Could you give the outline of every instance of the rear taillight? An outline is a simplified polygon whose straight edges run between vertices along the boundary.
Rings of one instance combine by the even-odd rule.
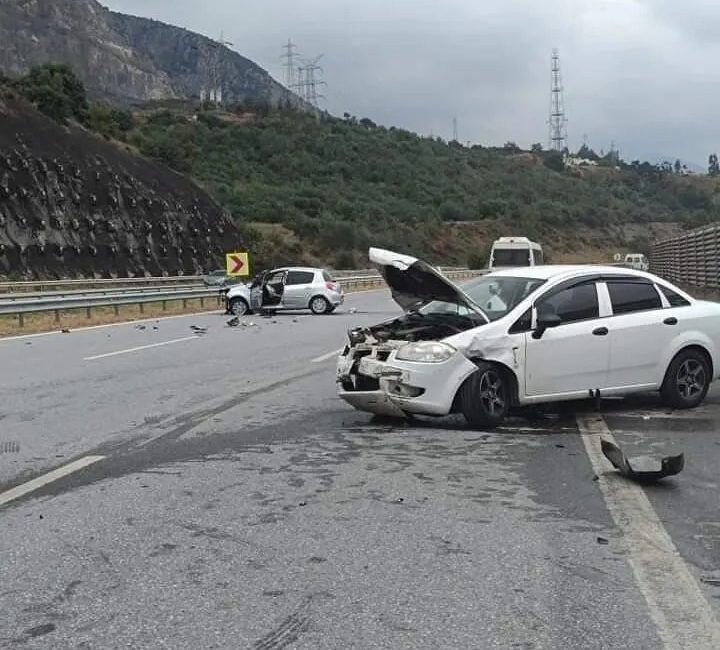
[[[337,283],[333,282],[326,282],[326,288],[329,290],[333,291],[337,291]]]

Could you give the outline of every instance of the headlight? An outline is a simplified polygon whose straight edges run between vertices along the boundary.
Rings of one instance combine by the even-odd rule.
[[[447,344],[439,342],[423,341],[408,344],[399,349],[395,358],[399,360],[432,363],[439,363],[447,360],[456,352],[455,348]]]

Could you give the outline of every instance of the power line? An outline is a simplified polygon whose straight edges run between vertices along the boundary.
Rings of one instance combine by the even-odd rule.
[[[548,121],[549,129],[549,148],[553,150],[561,152],[565,150],[567,146],[567,133],[566,126],[567,120],[565,112],[564,99],[564,90],[561,72],[559,51],[555,48],[552,53],[551,64],[551,93],[549,117]]]

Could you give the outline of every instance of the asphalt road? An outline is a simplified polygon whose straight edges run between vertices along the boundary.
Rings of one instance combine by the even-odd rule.
[[[686,471],[662,486],[640,489],[594,463],[589,445],[600,438],[577,419],[592,409],[586,404],[571,405],[534,420],[514,419],[494,433],[472,431],[456,418],[402,422],[377,419],[350,409],[335,397],[333,352],[342,346],[348,327],[376,322],[397,312],[383,291],[349,296],[344,311],[331,316],[279,315],[273,320],[247,317],[248,327],[228,328],[219,313],[149,322],[144,330],[125,325],[0,342],[0,496],[69,463],[90,458],[88,465],[0,507],[0,648],[246,648],[250,649],[423,648],[593,649],[598,648],[711,648],[720,603],[720,518],[717,514],[720,400],[712,394],[703,408],[684,414],[666,412],[653,398],[603,402],[603,419],[619,444],[643,452],[686,451]],[[674,546],[668,556],[660,554],[666,533]],[[191,324],[209,328],[201,337],[191,332]],[[675,578],[674,590],[661,588]]]

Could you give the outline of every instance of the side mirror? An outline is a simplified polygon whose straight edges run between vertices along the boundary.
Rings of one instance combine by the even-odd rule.
[[[537,326],[532,335],[536,339],[540,339],[547,329],[556,327],[561,324],[562,320],[556,313],[538,313],[537,320]]]

